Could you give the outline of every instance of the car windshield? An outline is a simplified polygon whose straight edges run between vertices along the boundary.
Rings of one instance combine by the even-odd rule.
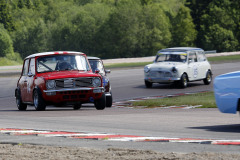
[[[91,66],[93,73],[94,71],[95,73],[96,69],[99,69],[100,72],[99,73],[104,75],[105,73],[103,65],[100,60],[89,60],[89,62]]]
[[[37,72],[50,72],[55,71],[72,70],[77,70],[86,71],[90,70],[90,68],[85,57],[86,56],[78,55],[50,55],[52,56],[39,57],[37,60]]]
[[[181,62],[185,63],[187,59],[187,53],[181,52],[160,52],[162,53],[158,53],[158,55],[156,57],[155,62]]]

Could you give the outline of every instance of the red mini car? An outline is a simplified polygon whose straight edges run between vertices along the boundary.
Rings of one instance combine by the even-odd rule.
[[[106,98],[104,93],[104,89],[101,75],[92,72],[90,65],[85,54],[80,52],[62,51],[57,52],[51,52],[39,53],[31,55],[25,58],[21,75],[20,79],[18,80],[17,87],[15,91],[16,102],[19,110],[26,110],[28,105],[34,105],[36,110],[45,110],[47,105],[63,106],[64,105],[72,105],[74,110],[80,109],[83,103],[94,103],[97,110],[103,110],[106,105]]]

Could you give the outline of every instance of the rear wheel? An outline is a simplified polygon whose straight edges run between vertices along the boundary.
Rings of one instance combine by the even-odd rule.
[[[19,111],[20,109],[22,111],[27,109],[27,105],[22,102],[22,100],[21,95],[19,90],[17,90],[16,93],[16,103]]]
[[[152,86],[152,82],[146,81],[145,79],[145,84],[146,88],[151,88]]]
[[[34,90],[33,98],[34,104],[34,106],[37,111],[42,111],[46,109],[46,105],[43,99],[41,93],[40,95],[40,91],[36,90]]]
[[[82,106],[82,104],[75,104],[73,107],[74,110],[79,110]]]
[[[182,88],[186,88],[187,86],[187,82],[188,84],[187,79],[187,75],[184,73],[181,77],[180,81],[179,82],[179,86]]]
[[[212,79],[212,75],[210,71],[208,71],[206,75],[206,77],[203,81],[205,85],[209,85],[211,83]]]
[[[95,107],[97,110],[101,110],[105,109],[106,105],[106,97],[104,93],[103,93],[100,99],[96,100],[95,99],[94,105],[95,103]]]

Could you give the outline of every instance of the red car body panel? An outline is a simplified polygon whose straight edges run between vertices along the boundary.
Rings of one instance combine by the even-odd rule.
[[[36,89],[40,90],[42,97],[47,104],[61,104],[66,102],[71,103],[79,102],[82,103],[94,102],[94,100],[100,99],[103,93],[104,95],[104,89],[102,83],[102,79],[101,75],[92,72],[91,68],[85,71],[72,70],[60,71],[52,71],[40,73],[37,72],[37,58],[55,55],[79,55],[83,56],[87,59],[85,54],[78,52],[63,52],[50,52],[34,54],[29,56],[25,58],[23,66],[22,74],[18,81],[16,91],[19,90],[21,94],[21,98],[23,103],[32,104],[34,103],[33,93]],[[75,79],[80,78],[94,78],[96,77],[101,80],[101,85],[97,87],[90,86],[88,87],[78,87],[54,89],[47,89],[46,84],[47,80],[63,80],[63,83],[69,79],[74,83]],[[24,69],[25,63],[30,59],[35,59],[35,75],[28,75],[24,74]],[[29,73],[30,67],[30,63],[29,61],[27,74]],[[94,90],[98,90],[95,94]],[[87,63],[90,67],[88,60]]]

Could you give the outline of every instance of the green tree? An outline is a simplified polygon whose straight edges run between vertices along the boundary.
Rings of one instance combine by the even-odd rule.
[[[168,17],[162,9],[160,4],[152,4],[144,7],[141,16],[142,22],[140,25],[142,30],[138,33],[140,42],[139,44],[142,45],[138,48],[141,49],[137,52],[141,53],[141,56],[147,56],[156,54],[157,51],[170,45],[171,38],[172,36],[170,30],[171,25]]]
[[[44,51],[49,50],[48,47],[49,38],[51,37],[51,33],[49,33],[49,31],[48,27],[42,19],[38,19],[34,21],[30,20],[31,19],[26,19],[25,21],[21,23],[24,27],[21,28],[16,31],[13,35],[15,51],[21,53],[22,58],[24,58],[29,55],[35,53],[41,52]]]
[[[233,3],[229,0],[213,0],[209,5],[207,8],[207,14],[202,15],[201,20],[202,24],[199,32],[201,36],[198,37],[200,37],[201,45],[206,48],[204,49],[208,49],[210,50],[215,49],[220,52],[227,51],[233,51],[238,49],[239,40],[238,42],[236,35],[237,37],[236,31],[239,23],[240,22],[235,20],[232,14],[233,9],[231,4]]]
[[[214,24],[208,28],[208,32],[204,35],[204,38],[205,42],[203,46],[205,46],[203,47],[210,50],[212,49],[216,49],[219,51],[232,51],[236,50],[236,49],[238,45],[239,44],[237,40],[234,36],[233,32],[222,27],[217,24]]]
[[[197,35],[197,31],[195,30],[195,26],[193,22],[193,20],[190,14],[190,9],[186,7],[183,5],[182,4],[177,14],[172,20],[172,27],[171,31],[172,35],[172,46],[193,46],[196,44],[194,43]]]
[[[18,5],[17,3],[18,8],[22,9],[23,7],[24,9],[24,1],[22,0],[18,0]]]
[[[13,50],[13,44],[11,39],[9,35],[7,30],[5,29],[4,29],[3,25],[0,25],[0,57],[4,57],[9,54],[12,55],[14,53]]]
[[[10,13],[8,5],[6,1],[7,0],[0,0],[0,24],[1,22],[4,26],[6,30],[7,29],[9,31],[13,31],[15,28],[12,17]]]
[[[25,2],[25,6],[29,9],[33,8],[33,4],[31,0],[26,0]]]
[[[101,52],[101,56],[105,58],[108,57],[116,58],[117,57],[130,57],[135,56],[134,54],[136,47],[138,43],[137,35],[139,32],[139,14],[140,16],[142,10],[140,9],[142,8],[140,3],[141,2],[132,0],[130,1],[121,1],[117,4],[116,8],[110,16],[108,21],[103,25],[100,31],[101,33],[99,37],[100,42],[98,43],[100,48],[102,48]]]

